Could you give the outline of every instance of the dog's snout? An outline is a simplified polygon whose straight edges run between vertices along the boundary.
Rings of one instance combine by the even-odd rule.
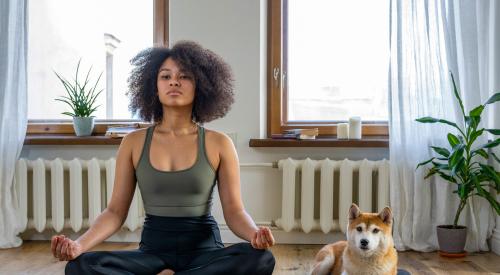
[[[360,243],[362,247],[364,247],[368,246],[369,242],[367,239],[361,239]]]

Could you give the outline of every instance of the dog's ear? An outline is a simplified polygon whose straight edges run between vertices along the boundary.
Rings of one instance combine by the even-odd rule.
[[[378,215],[383,222],[387,224],[391,224],[392,222],[393,217],[391,209],[389,207],[385,207]]]
[[[356,204],[353,203],[350,208],[349,211],[349,219],[352,220],[353,220],[359,217],[361,213],[360,209],[359,208]]]

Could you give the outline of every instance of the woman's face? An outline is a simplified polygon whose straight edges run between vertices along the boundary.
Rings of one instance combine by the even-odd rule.
[[[191,73],[183,71],[172,58],[167,58],[160,68],[157,78],[158,95],[162,105],[171,107],[192,106],[194,100],[195,90],[195,81],[193,76]]]

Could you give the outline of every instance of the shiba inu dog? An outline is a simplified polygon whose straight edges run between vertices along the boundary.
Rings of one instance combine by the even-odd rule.
[[[379,213],[362,213],[356,204],[352,204],[349,210],[349,220],[347,234],[347,241],[341,241],[324,246],[317,254],[315,258],[315,263],[311,275],[334,274],[397,274],[397,253],[394,247],[392,236],[392,213],[390,208],[386,207]]]

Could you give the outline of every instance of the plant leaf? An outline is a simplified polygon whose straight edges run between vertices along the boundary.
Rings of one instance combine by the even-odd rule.
[[[496,102],[496,101],[500,101],[500,92],[498,93],[496,93],[489,98],[485,104],[486,106],[486,104],[490,104]]]
[[[436,172],[440,175],[438,176],[440,176],[447,181],[454,183],[457,183],[455,178],[449,175],[448,175],[441,171]]]
[[[465,158],[462,156],[455,165],[451,167],[451,174],[449,174],[453,177],[457,175],[457,171],[461,170],[462,167],[465,163]]]
[[[472,155],[476,155],[476,154],[481,156],[485,158],[486,159],[490,158],[489,157],[487,152],[483,149],[478,149],[474,151],[473,150]]]
[[[453,85],[453,89],[455,96],[458,100],[462,113],[465,117],[465,113],[463,104],[461,99],[460,96],[459,92],[455,83],[454,77],[452,72],[450,71],[452,83]]]
[[[454,135],[450,133],[448,133],[447,137],[450,145],[451,145],[452,148],[456,146],[456,145],[460,143],[459,139]]]
[[[493,148],[499,145],[500,143],[500,138],[499,138],[494,141],[489,142],[480,147],[481,148]]]
[[[433,167],[433,168],[430,169],[428,173],[428,174],[423,178],[426,179],[435,174],[438,173],[438,169]]]
[[[433,146],[431,146],[432,150],[433,148],[435,152],[445,157],[449,157],[450,156],[450,152],[445,148]]]
[[[471,135],[470,138],[470,144],[473,144],[476,139],[483,134],[484,129],[479,129],[481,130],[474,130]]]
[[[474,174],[473,175],[472,173],[471,178],[475,186],[475,190],[477,191],[477,195],[478,195],[488,200],[490,204],[496,211],[499,216],[500,214],[500,205],[496,200],[490,193],[483,189],[478,180]]]
[[[495,184],[496,188],[495,188],[497,192],[500,191],[500,177],[492,167],[488,165],[480,164],[478,165],[480,165],[482,169],[481,171],[489,177]]]
[[[421,166],[425,165],[435,159],[435,157],[432,157],[432,158],[426,161],[422,162],[417,165],[416,170]]]
[[[72,113],[66,112],[64,112],[61,114],[67,115],[72,117],[76,116]]]
[[[426,123],[441,123],[450,125],[456,128],[457,129],[462,133],[463,133],[461,129],[456,125],[458,124],[442,119],[438,119],[431,117],[424,117],[416,119],[417,122]]]
[[[481,117],[479,116],[470,116],[471,127],[474,129],[476,129],[479,124],[481,120]]]
[[[448,162],[449,163],[449,167],[451,167],[453,168],[463,156],[464,148],[465,146],[462,144],[460,144],[455,147],[454,147],[451,155]]]
[[[500,135],[500,129],[485,129],[486,131],[494,135]]]
[[[102,71],[92,88],[86,86],[90,83],[89,75],[90,75],[92,69],[92,65],[89,69],[83,82],[78,78],[79,74],[79,70],[82,58],[80,58],[77,65],[74,79],[72,83],[71,83],[54,71],[54,72],[61,82],[65,88],[69,96],[70,97],[61,97],[60,101],[64,102],[69,105],[73,110],[74,114],[66,113],[69,115],[81,117],[86,117],[91,115],[99,106],[94,107],[94,104],[97,98],[103,90],[96,93],[96,89],[99,82],[102,76],[103,72]]]
[[[469,112],[469,116],[473,117],[476,116],[481,116],[481,114],[484,109],[484,105],[480,105],[478,106]]]
[[[500,163],[500,158],[498,158],[492,151],[491,153],[496,161]]]
[[[450,170],[450,166],[449,168],[448,164],[444,164],[433,161],[432,160],[432,165],[433,163],[434,167],[440,170]]]
[[[75,110],[73,104],[72,104],[66,100],[62,99],[55,99],[56,101],[60,101],[65,103],[69,105],[73,110],[74,112]]]

